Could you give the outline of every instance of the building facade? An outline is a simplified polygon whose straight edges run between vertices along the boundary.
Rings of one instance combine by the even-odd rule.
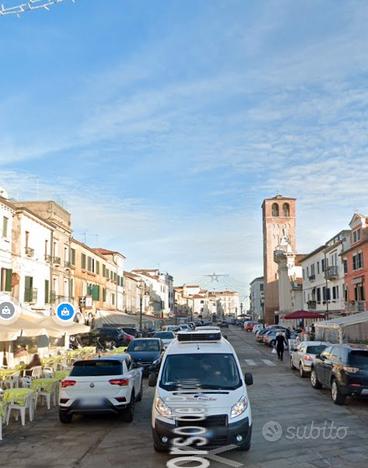
[[[141,293],[140,284],[141,278],[133,273],[128,272],[124,272],[124,289],[125,293],[124,302],[124,310],[127,314],[131,314],[136,315],[140,313],[140,299]]]
[[[264,277],[256,277],[250,284],[250,313],[253,318],[257,320],[264,318]]]
[[[343,252],[348,250],[350,245],[350,230],[343,230],[337,234],[332,238],[309,254],[305,256],[302,262],[303,276],[303,304],[305,310],[310,310],[325,314],[327,318],[339,315],[345,312],[345,283],[344,264],[342,256]]]
[[[13,229],[13,217],[15,213],[15,208],[7,199],[0,195],[0,226],[1,230],[0,243],[0,293],[10,294],[11,296],[12,290],[13,268],[13,262],[12,249],[13,243],[12,239]],[[6,196],[6,191],[1,193]]]
[[[264,273],[264,292],[265,296],[264,317],[267,323],[275,323],[275,312],[278,313],[279,309],[278,270],[278,266],[274,259],[274,252],[281,243],[282,239],[286,239],[291,248],[292,252],[296,252],[296,202],[295,198],[284,197],[280,195],[276,195],[275,197],[264,200],[262,206],[263,228],[263,251]]]
[[[341,255],[344,270],[345,286],[345,295],[346,311],[350,313],[368,311],[368,218],[362,214],[356,213],[349,224],[351,229],[350,238],[350,244],[348,248],[344,249]]]

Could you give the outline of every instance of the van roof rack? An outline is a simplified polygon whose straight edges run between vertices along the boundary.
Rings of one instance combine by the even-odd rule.
[[[201,330],[203,331],[182,332],[178,332],[177,337],[177,341],[187,343],[190,342],[213,342],[220,341],[222,337],[221,331],[211,330]]]

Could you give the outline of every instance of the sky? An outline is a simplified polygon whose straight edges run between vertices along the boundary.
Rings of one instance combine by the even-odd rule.
[[[47,10],[35,11],[16,16],[0,16],[1,61],[0,66],[0,184],[15,199],[55,199],[71,212],[75,237],[91,245],[119,250],[127,256],[127,268],[159,268],[174,275],[176,283],[208,281],[203,275],[214,273],[229,275],[221,281],[247,295],[249,281],[262,274],[262,240],[261,201],[278,193],[297,198],[298,252],[307,253],[347,226],[355,210],[368,214],[367,182],[368,102],[368,3],[364,0],[104,0],[67,0]],[[5,7],[16,6],[17,0],[2,0]]]

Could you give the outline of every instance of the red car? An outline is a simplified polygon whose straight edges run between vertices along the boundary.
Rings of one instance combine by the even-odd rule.
[[[248,321],[244,323],[244,330],[248,332],[249,332],[253,331],[253,327],[257,324],[259,323],[255,321]]]

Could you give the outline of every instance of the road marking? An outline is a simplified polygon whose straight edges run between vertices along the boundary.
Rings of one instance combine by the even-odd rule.
[[[263,358],[263,362],[267,365],[271,367],[276,366],[276,364],[270,360],[264,359]]]
[[[250,359],[245,359],[246,364],[250,366],[256,366],[256,364],[254,360]]]

